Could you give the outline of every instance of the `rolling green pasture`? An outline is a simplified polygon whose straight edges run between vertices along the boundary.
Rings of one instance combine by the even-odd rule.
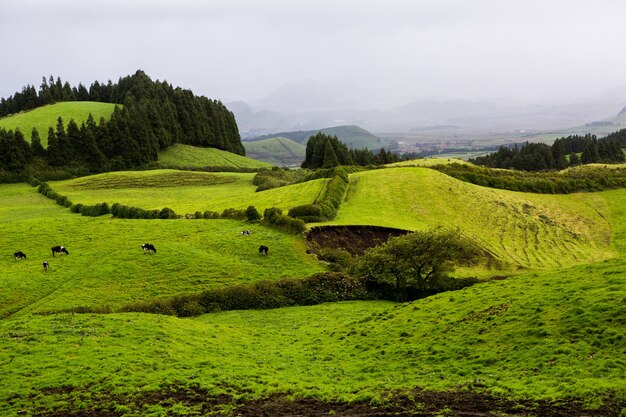
[[[1,185],[0,190],[2,197],[0,247],[5,248],[0,260],[0,274],[3,278],[0,288],[0,317],[11,314],[57,310],[80,306],[108,307],[115,308],[128,303],[236,284],[247,283],[262,279],[295,278],[307,276],[322,269],[312,255],[306,255],[302,238],[280,233],[276,230],[232,220],[173,220],[167,221],[114,219],[109,216],[91,218],[74,214],[38,194],[35,188],[24,185]],[[64,244],[70,255],[52,257],[50,247]],[[144,256],[140,245],[146,242],[154,244],[159,253]],[[270,257],[259,256],[257,249],[262,243],[270,247]],[[27,253],[27,259],[17,263],[11,254],[19,250]],[[50,269],[47,273],[42,270],[43,260],[49,260]],[[239,232],[244,229],[251,229],[251,236],[242,237]]]
[[[51,408],[69,404],[72,410],[100,401],[113,408],[152,416],[167,411],[193,414],[194,404],[161,403],[144,410],[133,409],[131,396],[173,388],[206,388],[209,397],[224,394],[244,399],[265,397],[273,393],[288,393],[297,398],[313,398],[325,400],[385,402],[386,394],[415,388],[481,390],[510,397],[565,401],[570,397],[586,399],[586,406],[596,408],[606,397],[626,402],[624,343],[624,304],[625,288],[623,277],[626,271],[625,263],[612,261],[590,266],[579,266],[554,272],[518,276],[505,281],[496,281],[410,303],[356,302],[260,311],[225,312],[188,319],[139,314],[26,316],[0,322],[0,411],[6,416],[31,407]]]
[[[261,279],[306,276],[323,268],[306,253],[302,239],[259,226],[228,220],[121,220],[108,217],[89,218],[70,213],[25,184],[0,185],[0,245],[5,251],[0,260],[0,416],[99,411],[128,416],[200,415],[198,402],[172,399],[142,405],[136,398],[174,391],[204,390],[203,399],[225,395],[242,400],[264,398],[278,392],[291,398],[384,403],[390,393],[420,389],[485,391],[510,398],[564,402],[579,398],[592,410],[608,398],[626,405],[626,190],[560,196],[519,193],[477,187],[424,168],[397,168],[351,174],[349,191],[334,224],[374,224],[418,230],[438,225],[460,226],[464,233],[478,239],[505,263],[523,268],[508,279],[483,283],[409,303],[355,302],[259,311],[237,311],[209,314],[189,319],[137,313],[94,314],[35,314],[77,306],[111,306]],[[151,193],[171,192],[171,201],[192,206],[238,181],[249,182],[252,175],[155,172],[115,173],[50,184],[60,194],[77,191],[70,199],[87,205],[108,200],[100,196],[137,195],[145,184]],[[58,244],[67,246],[70,256],[50,258],[49,247]],[[287,207],[293,189],[285,187],[274,190]],[[159,252],[144,256],[139,245],[149,240]],[[255,248],[269,241],[270,256],[260,257]],[[11,256],[14,250],[24,250],[29,258],[16,263]],[[254,204],[242,191],[241,208]],[[51,270],[44,274],[40,262],[50,260]],[[238,234],[244,228],[254,231],[248,238]],[[235,406],[226,404],[221,411],[232,411]],[[190,191],[196,188],[206,189],[203,195]],[[135,201],[148,201],[144,194]]]
[[[158,165],[163,168],[177,168],[181,167],[190,168],[219,167],[248,168],[268,168],[272,166],[271,164],[214,148],[201,148],[183,144],[176,144],[160,152],[158,156]]]
[[[435,226],[460,227],[463,233],[478,241],[501,261],[514,267],[539,269],[565,266],[602,260],[615,255],[609,245],[610,233],[608,208],[604,199],[598,194],[546,195],[505,191],[482,187],[459,181],[433,170],[421,168],[398,168],[362,172],[350,175],[350,183],[346,197],[337,217],[330,223],[339,225],[352,224],[366,224],[420,230]]]
[[[312,203],[324,188],[326,180],[322,179],[255,193],[256,187],[252,183],[253,173],[213,173],[167,170],[153,170],[136,172],[113,172],[63,181],[50,182],[50,186],[57,192],[68,197],[72,202],[91,205],[103,202],[111,204],[118,203],[148,209],[160,209],[168,207],[181,214],[207,210],[221,212],[226,208],[244,209],[253,204],[261,214],[265,208],[278,207],[286,211],[293,206]]]
[[[97,124],[102,116],[107,120],[113,112],[115,104],[83,101],[77,101],[75,102],[62,102],[37,108],[30,111],[20,113],[0,119],[0,128],[15,130],[17,127],[21,130],[27,140],[30,140],[31,134],[33,127],[37,128],[43,146],[47,148],[47,135],[49,127],[56,128],[58,116],[62,116],[66,128],[68,123],[72,118],[79,126],[82,122],[87,120],[89,114],[92,114]]]

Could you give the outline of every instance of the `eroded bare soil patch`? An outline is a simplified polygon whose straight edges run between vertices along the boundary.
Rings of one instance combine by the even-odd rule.
[[[373,226],[319,226],[311,229],[307,235],[307,244],[314,254],[317,248],[339,249],[343,249],[354,255],[362,255],[367,249],[384,243],[391,238],[404,235],[410,233],[410,231],[401,229]]]
[[[161,405],[165,411],[174,405],[191,407],[189,415],[218,415],[235,417],[312,417],[332,415],[350,417],[402,417],[406,416],[429,417],[439,416],[478,417],[512,416],[521,417],[539,416],[544,417],[570,417],[575,416],[598,417],[618,416],[623,405],[605,399],[603,406],[594,410],[586,410],[581,400],[573,399],[556,402],[538,401],[515,401],[473,391],[449,391],[439,392],[416,389],[408,393],[389,395],[387,404],[381,405],[374,405],[368,402],[343,403],[337,402],[324,402],[311,399],[291,399],[285,395],[276,394],[264,399],[244,401],[225,395],[211,398],[207,391],[199,388],[178,388],[171,387],[161,391],[147,392],[132,396],[103,394],[90,397],[97,402],[85,407],[76,403],[76,398],[62,398],[70,392],[55,394],[56,404],[63,404],[59,409],[34,412],[34,416],[71,417],[120,417],[125,414],[144,411],[147,406]],[[168,415],[180,415],[176,412]]]

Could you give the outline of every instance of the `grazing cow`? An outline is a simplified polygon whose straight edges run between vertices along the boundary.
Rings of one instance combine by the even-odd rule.
[[[249,230],[245,230],[240,233],[244,236],[247,236],[251,234],[251,231]]]
[[[141,245],[141,246],[144,253],[145,254],[149,252],[153,252],[155,253],[157,252],[155,247],[151,244],[149,243],[145,243]]]
[[[262,245],[259,248],[259,253],[263,255],[268,255],[268,250],[270,249],[266,246]]]
[[[20,251],[14,253],[14,258],[16,261],[21,259],[25,259],[27,255]]]
[[[67,255],[69,255],[69,253],[65,247],[63,246],[55,246],[51,248],[51,249],[53,257],[55,256],[55,253],[59,253],[61,256],[64,252]]]
[[[43,263],[43,267],[44,271],[48,271],[49,267],[49,265],[48,261],[44,261]]]

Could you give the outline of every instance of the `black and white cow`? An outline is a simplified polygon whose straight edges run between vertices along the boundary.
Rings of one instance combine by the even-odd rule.
[[[245,230],[240,233],[244,236],[248,236],[251,235],[251,231],[249,230]]]
[[[14,253],[14,258],[16,261],[18,260],[25,259],[27,255],[20,251],[18,251]]]
[[[263,255],[268,255],[268,252],[269,248],[267,246],[263,245],[262,244],[259,248],[259,253]]]
[[[43,267],[44,271],[48,271],[49,267],[49,265],[48,261],[44,261],[43,263]]]
[[[155,253],[157,252],[155,246],[149,243],[145,243],[141,245],[141,246],[144,253],[145,254],[149,252],[153,252]]]
[[[55,246],[51,248],[53,258],[57,252],[58,253],[61,255],[64,253],[69,256],[69,252],[67,250],[64,246]]]

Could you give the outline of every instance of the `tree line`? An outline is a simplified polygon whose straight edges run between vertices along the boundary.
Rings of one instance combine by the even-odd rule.
[[[526,143],[520,147],[501,146],[497,152],[468,160],[474,164],[494,168],[514,169],[526,171],[536,171],[561,170],[571,166],[594,163],[621,163],[626,161],[623,149],[626,145],[626,128],[599,139],[594,135],[589,134],[583,135],[573,135],[556,139],[552,146],[542,143]]]
[[[165,81],[153,81],[142,71],[137,71],[134,75],[121,78],[118,83],[93,83],[88,90],[82,84],[75,88],[59,80],[47,83],[45,77],[38,94],[31,85],[0,103],[0,113],[21,111],[56,102],[80,99],[113,103],[117,104],[109,120],[102,118],[96,122],[91,115],[79,126],[73,119],[66,123],[60,116],[55,127],[45,132],[32,131],[30,144],[23,135],[27,132],[0,130],[0,171],[18,176],[33,162],[45,167],[60,167],[80,169],[84,174],[133,168],[157,160],[158,152],[176,143],[205,147],[213,147],[245,156],[234,115],[221,102],[201,96],[196,96],[189,90],[174,87]],[[44,149],[41,143],[41,134],[47,134],[48,148]]]
[[[305,159],[300,167],[305,168],[313,169],[324,168],[331,168],[342,165],[368,166],[371,165],[381,165],[400,161],[400,158],[395,154],[382,148],[376,153],[366,148],[360,149],[351,149],[336,137],[319,132],[310,137],[307,143],[305,155]]]

